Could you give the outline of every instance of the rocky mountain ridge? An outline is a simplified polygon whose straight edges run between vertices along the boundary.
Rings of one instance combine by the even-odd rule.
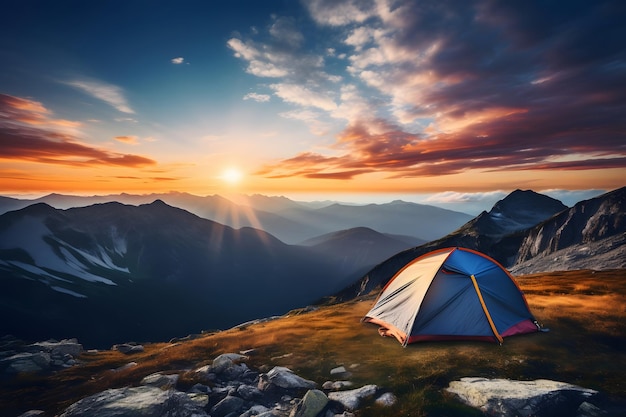
[[[484,212],[454,232],[442,238],[399,253],[376,266],[361,279],[335,296],[339,299],[344,300],[369,292],[382,285],[409,261],[430,251],[441,248],[459,246],[477,250],[488,255],[515,273],[532,273],[546,271],[593,268],[598,269],[622,268],[626,266],[625,255],[626,228],[625,224],[626,202],[626,186],[592,199],[579,202],[573,208],[567,208],[557,201],[533,192],[517,190],[495,205],[491,212]],[[558,251],[565,251],[559,256],[551,256]],[[520,229],[521,225],[533,226]]]

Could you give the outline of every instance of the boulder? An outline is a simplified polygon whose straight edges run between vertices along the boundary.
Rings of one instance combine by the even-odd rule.
[[[267,391],[275,388],[279,388],[285,390],[305,390],[314,389],[316,385],[314,381],[307,380],[293,373],[289,368],[277,366],[268,371],[268,373],[259,375],[258,388],[262,391]]]
[[[366,385],[362,387],[357,389],[344,391],[340,391],[332,392],[328,394],[328,398],[334,401],[341,403],[346,409],[350,410],[354,410],[358,408],[362,400],[369,397],[374,396],[379,388],[375,385]]]
[[[21,352],[0,360],[0,369],[5,368],[7,373],[35,373],[49,370],[52,364],[50,353],[44,352],[31,353],[25,352]]]
[[[233,396],[229,395],[220,401],[211,408],[210,413],[211,417],[223,417],[233,413],[239,414],[243,407],[244,403],[243,399]]]
[[[25,347],[25,351],[34,353],[42,351],[49,353],[54,357],[62,357],[66,355],[76,358],[83,352],[83,346],[75,339],[65,339],[60,341],[47,341],[34,343]]]
[[[480,410],[487,414],[502,416],[539,417],[557,415],[574,415],[581,404],[597,393],[597,391],[562,382],[547,380],[521,381],[504,379],[489,379],[478,377],[467,377],[457,381],[452,381],[445,390],[450,393],[454,394],[464,403]]]
[[[393,405],[397,402],[397,398],[393,393],[389,392],[383,394],[375,400],[375,404],[380,405],[378,406],[388,407]]]
[[[340,390],[354,385],[353,382],[349,381],[345,381],[341,380],[342,381],[326,381],[322,386],[323,389],[328,390]]]
[[[180,376],[176,374],[166,375],[159,373],[155,373],[142,378],[141,385],[151,386],[156,387],[162,389],[167,389],[174,388],[178,381],[179,377]]]
[[[326,406],[329,400],[327,396],[321,391],[316,389],[307,391],[301,402],[297,404],[297,406],[293,408],[290,414],[290,417],[316,417]]]
[[[184,393],[172,390],[165,391],[155,387],[145,386],[138,387],[128,387],[116,389],[110,389],[82,399],[68,407],[59,417],[77,417],[81,416],[118,417],[209,417],[203,408],[192,400]]]
[[[112,350],[116,350],[122,353],[127,354],[139,353],[144,351],[144,349],[143,345],[135,344],[137,343],[125,343],[123,344],[117,344],[112,346]]]

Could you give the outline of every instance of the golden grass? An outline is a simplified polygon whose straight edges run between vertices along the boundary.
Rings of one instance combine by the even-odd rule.
[[[198,382],[191,370],[209,363],[221,353],[255,349],[248,362],[249,367],[266,370],[275,365],[287,366],[299,374],[320,384],[330,379],[330,369],[343,364],[352,374],[351,380],[357,385],[374,383],[395,393],[401,399],[396,406],[384,410],[370,403],[358,413],[362,416],[429,415],[467,415],[475,412],[442,394],[442,390],[451,380],[466,376],[500,377],[526,380],[544,378],[564,381],[599,390],[610,398],[626,398],[626,387],[623,383],[626,365],[623,349],[626,344],[626,270],[600,272],[582,271],[536,274],[517,278],[537,319],[552,331],[548,332],[506,338],[502,346],[481,342],[441,342],[421,343],[402,348],[396,340],[378,336],[376,326],[359,322],[373,304],[374,295],[347,303],[325,306],[310,312],[295,311],[279,319],[207,335],[201,338],[176,344],[161,343],[145,345],[145,352],[128,356],[110,351],[83,355],[84,364],[48,377],[21,377],[6,383],[0,395],[0,409],[20,410],[34,408],[57,412],[78,399],[105,389],[137,384],[145,376],[157,371],[177,372],[182,375],[179,389]],[[110,371],[132,361],[137,362],[137,366],[118,372]]]

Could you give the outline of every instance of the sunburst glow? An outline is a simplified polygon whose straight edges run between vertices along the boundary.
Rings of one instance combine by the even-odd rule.
[[[233,185],[240,183],[243,177],[243,174],[239,169],[235,168],[229,168],[225,170],[224,170],[220,176],[221,179],[226,182]]]

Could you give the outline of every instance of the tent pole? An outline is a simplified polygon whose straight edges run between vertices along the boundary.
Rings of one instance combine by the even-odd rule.
[[[481,305],[494,335],[498,339],[499,344],[503,344],[503,339],[497,330],[489,312],[486,305],[479,287],[475,277],[473,274],[470,277],[480,301]]]

